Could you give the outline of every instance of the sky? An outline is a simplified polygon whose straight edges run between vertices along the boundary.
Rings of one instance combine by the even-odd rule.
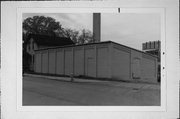
[[[142,50],[142,43],[150,41],[155,41],[160,40],[160,16],[159,14],[155,14],[149,13],[150,14],[125,13],[102,13],[101,16],[101,41],[108,41],[110,40],[118,43],[124,45],[140,50]],[[93,21],[92,14],[90,13],[57,13],[53,14],[53,13],[48,14],[44,13],[25,13],[27,14],[23,14],[23,19],[25,19],[29,17],[34,17],[32,16],[39,15],[48,16],[53,18],[60,22],[64,28],[69,28],[78,30],[85,29],[83,28],[88,29],[92,32]]]

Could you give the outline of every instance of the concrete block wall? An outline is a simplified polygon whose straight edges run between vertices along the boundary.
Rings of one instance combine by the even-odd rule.
[[[149,81],[147,80],[151,80],[153,82],[157,82],[157,77],[158,79],[157,75],[158,77],[158,65],[157,58],[154,58],[149,56],[145,54],[142,54],[142,64],[141,62],[142,68],[142,77],[143,79]]]
[[[113,53],[112,68],[113,66],[112,71],[112,78],[116,79],[125,80],[131,80],[131,66],[130,68],[131,62],[131,54],[130,49],[126,48],[123,47],[116,44],[113,44]]]
[[[72,72],[73,74],[73,49],[71,48],[66,48],[64,52],[64,66],[65,64],[64,69],[64,75],[71,75]]]
[[[48,73],[48,57],[49,59],[48,55],[48,51],[46,50],[47,51],[43,51],[41,57],[42,57],[41,60],[41,73]]]
[[[85,47],[85,52],[84,50],[85,54],[85,60],[84,58],[85,62],[85,75],[91,77],[96,77],[96,51],[95,53],[96,49],[95,51],[95,46],[87,46],[89,47]]]
[[[84,63],[85,63],[84,60],[85,56],[84,58],[84,47],[77,47],[79,48],[74,48],[74,75],[78,76],[81,75],[85,75],[85,71],[84,68],[85,70]]]
[[[54,50],[49,50],[49,52],[48,53],[49,55],[48,58],[49,56],[48,60],[49,58],[48,63],[48,73],[52,74],[56,74],[56,51]]]
[[[35,67],[34,65],[35,69],[35,72],[40,73],[41,73],[41,66],[42,68],[41,63],[41,57],[42,59],[41,54],[42,56],[41,52],[36,52],[35,57],[35,65],[34,63]]]
[[[110,78],[109,71],[109,49],[108,44],[104,45],[105,44],[97,44],[93,45],[89,45],[70,47],[53,49],[37,50],[35,54],[35,72],[40,73],[48,74],[67,75],[69,76],[72,73],[77,76],[84,75],[89,77],[93,77]]]
[[[112,64],[112,71],[111,76],[113,79],[126,80],[140,80],[152,82],[157,82],[157,70],[158,66],[157,62],[157,58],[150,55],[137,50],[131,49],[127,47],[116,44],[112,44]]]
[[[109,77],[109,73],[108,69],[110,68],[108,59],[109,51],[108,47],[101,47],[97,48],[97,62],[96,60],[97,64],[97,77],[108,78]]]
[[[61,75],[63,75],[65,71],[64,70],[64,65],[65,67],[64,60],[64,49],[56,49],[56,74]]]
[[[112,42],[109,42],[105,43],[98,43],[87,45],[83,45],[67,47],[63,47],[50,49],[40,50],[36,51],[35,56],[35,72],[40,73],[49,74],[66,75],[68,76],[72,74],[72,73],[76,76],[80,76],[80,75],[97,78],[107,78],[119,80],[137,80],[135,79],[144,80],[148,80],[151,82],[157,82],[157,58],[149,55],[145,53],[129,48]]]

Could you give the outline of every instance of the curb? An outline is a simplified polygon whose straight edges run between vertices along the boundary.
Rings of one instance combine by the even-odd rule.
[[[160,90],[160,86],[158,85],[148,84],[136,83],[138,84],[133,83],[121,82],[116,82],[108,81],[96,80],[86,79],[74,78],[74,82],[85,83],[96,83],[105,84],[110,86],[123,87],[135,89],[139,90],[140,89],[147,89],[156,90]],[[22,76],[26,76],[40,78],[44,78],[53,80],[64,81],[71,82],[71,77],[63,77],[47,76],[43,75],[29,74],[25,74]]]

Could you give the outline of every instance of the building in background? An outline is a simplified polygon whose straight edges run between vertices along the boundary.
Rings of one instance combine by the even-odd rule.
[[[161,62],[160,64],[161,58],[161,42],[159,41],[148,41],[150,42],[146,42],[142,44],[142,50],[145,52],[158,57],[158,81],[160,81],[160,80],[161,70],[160,72],[161,68]]]
[[[147,53],[151,54],[158,57],[158,61],[160,62],[160,57],[161,51],[160,53],[161,49],[161,42],[159,41],[148,41],[150,42],[146,42],[142,44],[142,50]]]
[[[33,68],[34,64],[34,56],[35,50],[38,50],[43,48],[54,47],[67,45],[71,45],[75,43],[71,40],[72,39],[61,37],[49,36],[45,35],[33,34],[29,34],[27,38],[23,44],[23,66],[24,70],[26,70],[33,71],[34,67]]]

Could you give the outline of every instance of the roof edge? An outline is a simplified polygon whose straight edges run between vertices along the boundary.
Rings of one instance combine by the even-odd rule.
[[[91,45],[96,44],[100,44],[111,43],[119,45],[123,47],[125,47],[129,49],[134,50],[141,53],[149,55],[153,57],[157,58],[159,57],[150,54],[137,49],[124,45],[117,43],[113,41],[101,41],[103,42],[90,43],[84,44],[74,45],[76,44],[71,45],[67,45],[54,47],[44,48],[36,50],[34,51],[39,51],[51,49],[62,48],[73,47],[78,46]]]

